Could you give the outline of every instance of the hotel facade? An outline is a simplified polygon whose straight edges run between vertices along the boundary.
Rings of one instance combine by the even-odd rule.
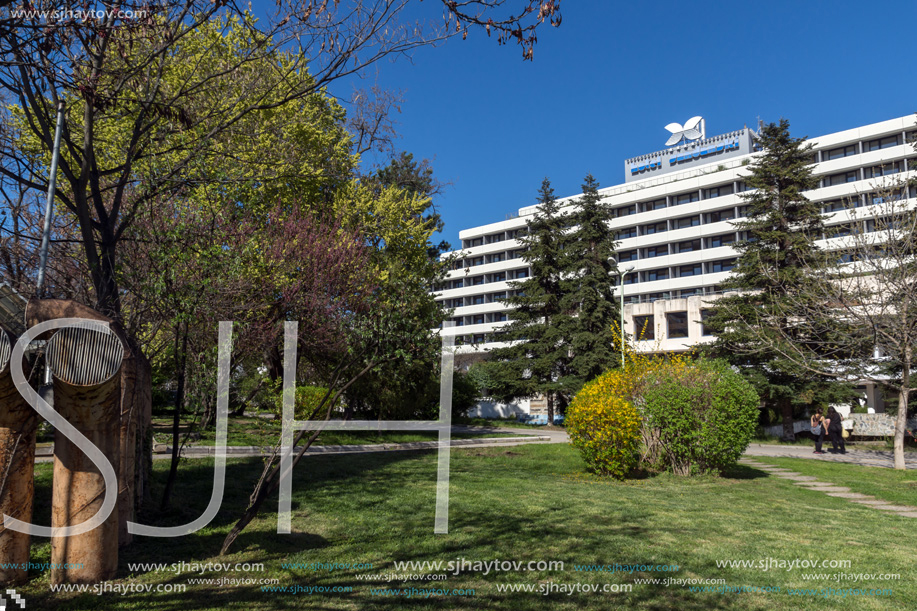
[[[749,190],[744,179],[756,154],[754,132],[748,128],[707,138],[703,119],[695,117],[684,125],[672,124],[666,127],[673,134],[666,149],[624,160],[624,183],[600,189],[604,204],[612,208],[619,271],[633,270],[616,279],[616,296],[623,294],[625,332],[636,337],[643,329],[643,339],[637,343],[639,350],[680,351],[713,339],[703,325],[704,314],[720,293],[737,257],[732,245],[743,237],[733,224],[744,217],[743,192]],[[805,194],[827,213],[826,234],[817,244],[830,250],[832,241],[848,233],[858,209],[883,203],[881,186],[898,177],[917,176],[917,157],[913,144],[917,137],[916,118],[912,115],[808,139],[813,146],[813,169],[820,185]],[[538,208],[528,205],[506,220],[459,231],[462,249],[451,252],[457,257],[437,300],[452,310],[459,355],[482,358],[488,350],[502,345],[499,332],[511,315],[511,309],[502,301],[513,292],[512,282],[527,278],[531,271],[521,257],[523,250],[518,241]],[[482,407],[482,414],[540,413],[540,401],[522,401],[518,405]],[[875,388],[863,387],[866,403],[881,410],[881,400]],[[559,199],[561,206],[573,205],[580,194]]]

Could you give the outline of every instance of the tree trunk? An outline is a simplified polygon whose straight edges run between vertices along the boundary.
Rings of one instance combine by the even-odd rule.
[[[547,392],[547,421],[548,425],[553,425],[554,421],[554,412],[555,408],[554,401],[555,401],[553,392]]]
[[[906,366],[903,376],[902,386],[899,391],[899,405],[896,420],[894,439],[894,468],[898,470],[905,470],[906,466],[904,452],[904,442],[907,418],[907,412],[910,390],[908,382],[910,373]]]
[[[778,401],[780,412],[782,418],[783,432],[782,441],[795,441],[795,436],[793,418],[793,408],[791,400],[787,398],[783,398]]]
[[[182,335],[180,348],[179,339],[177,335],[175,344],[176,352],[175,356],[176,366],[177,388],[173,418],[172,435],[172,447],[170,471],[165,486],[159,510],[163,512],[168,508],[174,483],[176,479],[179,461],[180,439],[180,424],[185,392],[188,333],[186,323],[182,333],[182,324],[178,323],[177,333]]]

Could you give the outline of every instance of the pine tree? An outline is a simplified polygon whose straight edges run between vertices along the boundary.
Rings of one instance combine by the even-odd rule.
[[[539,191],[538,209],[528,226],[528,233],[518,239],[525,250],[521,257],[530,267],[530,276],[523,281],[510,283],[514,294],[507,296],[506,303],[514,308],[510,314],[511,322],[501,329],[500,340],[510,342],[509,346],[495,349],[490,352],[490,360],[485,365],[491,384],[490,393],[494,398],[504,401],[544,395],[547,401],[549,422],[553,422],[555,406],[564,401],[565,388],[564,383],[570,358],[565,331],[569,326],[570,316],[562,311],[563,283],[567,257],[564,251],[565,233],[565,218],[561,213],[549,180],[545,178]]]
[[[810,405],[818,397],[829,402],[852,397],[850,386],[809,375],[799,375],[799,370],[751,333],[749,327],[762,313],[786,311],[778,306],[804,289],[808,281],[806,271],[816,268],[825,261],[814,241],[820,238],[824,229],[824,219],[820,205],[809,200],[802,192],[818,187],[818,180],[812,173],[812,145],[790,135],[788,121],[782,118],[778,124],[773,123],[763,126],[757,138],[763,153],[749,166],[750,173],[745,180],[751,189],[742,196],[747,207],[746,220],[734,224],[746,237],[734,246],[739,255],[731,277],[723,286],[725,290],[739,292],[719,299],[705,323],[717,337],[709,351],[739,367],[747,379],[754,384],[766,407],[781,415],[785,439],[794,439],[793,418],[794,406]]]
[[[612,218],[611,208],[601,203],[597,182],[590,173],[582,186],[584,192],[576,203],[576,212],[573,216],[574,229],[567,237],[568,267],[564,275],[565,293],[562,310],[575,313],[570,338],[571,358],[566,386],[576,388],[614,366],[620,355],[614,351],[614,327],[620,312],[613,292],[618,269],[614,261],[616,243],[610,225]]]

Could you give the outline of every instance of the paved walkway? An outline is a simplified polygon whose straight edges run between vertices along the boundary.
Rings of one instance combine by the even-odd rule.
[[[742,457],[739,462],[744,465],[764,471],[779,478],[793,481],[797,485],[831,496],[845,499],[851,502],[871,506],[876,509],[910,518],[917,518],[917,507],[901,505],[895,505],[872,496],[852,492],[849,488],[836,485],[830,482],[822,481],[813,476],[806,476],[781,467],[760,463],[751,458]]]
[[[893,468],[894,464],[893,452],[887,451],[859,450],[849,445],[846,454],[836,454],[828,453],[821,455],[814,454],[812,446],[802,446],[767,444],[751,444],[745,452],[745,456],[801,458],[826,461],[852,463],[867,466]],[[905,452],[906,469],[917,469],[917,453],[911,452]]]

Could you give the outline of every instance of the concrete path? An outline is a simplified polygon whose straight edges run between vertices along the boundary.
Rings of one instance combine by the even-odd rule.
[[[476,439],[451,439],[452,448],[473,447],[501,447],[537,443],[566,443],[569,439],[565,431],[525,428],[497,427],[477,427],[457,425],[452,428],[453,434],[498,434],[519,435],[519,437],[492,437]],[[394,451],[427,450],[438,448],[438,441],[421,442],[343,445],[313,445],[307,450],[306,455],[333,454],[345,454]],[[273,451],[273,447],[243,446],[227,446],[227,457],[250,457],[270,455]],[[199,446],[189,445],[182,450],[181,455],[187,458],[198,458],[212,456],[215,452],[214,446]],[[153,456],[154,460],[171,460],[171,448],[164,444],[156,444]],[[44,446],[38,449],[36,462],[48,462],[52,460],[53,446]]]
[[[872,507],[878,510],[896,514],[903,517],[912,518],[917,518],[917,507],[890,504],[886,501],[867,495],[851,492],[849,488],[838,486],[826,481],[819,481],[817,477],[803,475],[783,468],[758,462],[751,458],[744,457],[739,460],[740,464],[767,472],[775,477],[791,481],[796,485],[804,487],[815,492],[826,494],[830,496],[845,499],[849,502]],[[840,457],[849,456],[849,451],[847,455],[840,455]],[[813,455],[818,459],[821,455]]]
[[[812,446],[800,446],[769,444],[751,444],[745,452],[745,456],[799,458],[838,462],[852,463],[867,466],[893,468],[894,464],[893,452],[889,451],[859,450],[848,444],[847,454],[838,454],[828,453],[820,455],[814,454]],[[917,453],[911,452],[905,452],[906,469],[917,469]]]

